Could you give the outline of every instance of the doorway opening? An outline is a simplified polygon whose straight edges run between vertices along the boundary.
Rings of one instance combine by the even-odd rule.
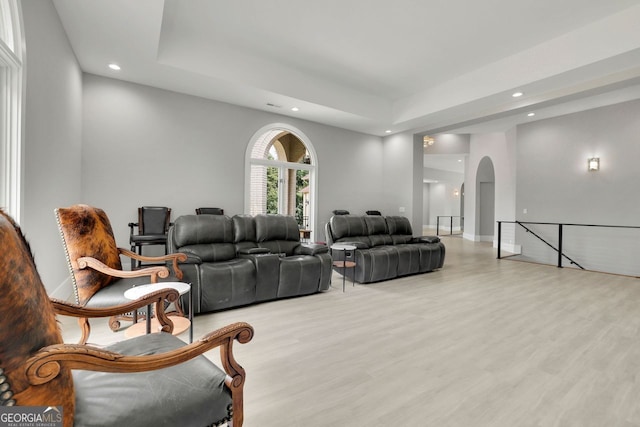
[[[489,157],[483,157],[480,162],[477,170],[476,179],[477,186],[476,189],[476,228],[478,237],[480,241],[486,241],[490,242],[494,240],[495,232],[495,175],[493,163]]]

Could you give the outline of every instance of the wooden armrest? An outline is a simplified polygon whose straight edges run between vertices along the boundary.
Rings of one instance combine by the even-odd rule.
[[[162,308],[160,311],[164,312],[164,302],[166,301],[170,303],[178,300],[179,296],[179,292],[172,288],[162,288],[162,283],[157,283],[158,290],[130,302],[116,306],[95,308],[86,307],[73,303],[53,298],[49,298],[56,314],[82,318],[94,318],[107,317],[129,312],[153,304],[160,304]]]
[[[140,255],[134,252],[124,248],[118,248],[119,254],[141,261],[146,262],[153,262],[172,261],[172,266],[174,273],[179,280],[182,280],[183,274],[181,270],[178,265],[178,261],[183,262],[187,260],[187,255],[183,253],[175,253],[158,256],[153,257]]]
[[[198,356],[215,347],[221,347],[221,353],[224,369],[231,378],[230,387],[239,387],[244,383],[244,369],[234,360],[232,352],[232,344],[234,340],[244,344],[252,339],[254,331],[251,325],[244,322],[238,322],[214,331],[195,342],[174,350],[158,354],[139,356],[128,356],[91,346],[75,344],[58,344],[44,347],[27,360],[25,367],[25,372],[29,381],[33,385],[43,384],[53,379],[59,374],[62,365],[70,369],[78,369],[104,372],[121,373],[141,372],[161,369],[179,364]]]
[[[80,269],[91,268],[108,275],[121,278],[128,278],[150,276],[150,283],[157,283],[158,277],[165,278],[169,276],[169,269],[164,266],[152,266],[137,270],[128,271],[124,270],[117,270],[110,267],[95,258],[89,257],[82,257],[77,259],[77,262]]]
[[[134,311],[149,305],[155,304],[155,315],[160,325],[160,330],[164,332],[173,333],[174,324],[166,313],[165,308],[165,302],[173,303],[177,301],[179,297],[179,292],[172,288],[162,288],[162,284],[158,284],[158,290],[125,304],[110,307],[92,308],[85,307],[72,303],[52,298],[50,300],[56,314],[79,318],[93,318],[115,316]]]

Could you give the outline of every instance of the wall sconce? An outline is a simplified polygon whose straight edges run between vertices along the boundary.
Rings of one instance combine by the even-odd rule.
[[[598,171],[599,169],[599,165],[600,159],[596,157],[594,157],[588,159],[588,171]]]
[[[453,195],[456,197],[460,196],[459,195],[459,191],[456,189],[454,189]]]
[[[426,148],[434,144],[434,138],[429,136],[424,136],[423,139],[423,147]]]

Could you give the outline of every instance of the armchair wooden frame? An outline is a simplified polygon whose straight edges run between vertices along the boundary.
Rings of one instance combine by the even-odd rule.
[[[168,278],[170,273],[169,265],[177,280],[182,280],[183,275],[178,263],[187,259],[187,255],[178,253],[151,257],[141,255],[127,249],[117,247],[108,217],[103,210],[87,205],[75,205],[68,208],[55,208],[56,218],[61,235],[66,258],[71,275],[77,305],[85,306],[92,296],[114,281],[149,277],[147,283],[158,283],[160,279]],[[122,320],[137,322],[139,310],[150,304],[141,300],[129,302],[123,297],[109,304],[113,308],[106,316],[110,316],[108,324],[113,331],[120,329]],[[121,257],[150,262],[158,264],[136,270],[128,271],[122,269]],[[80,344],[86,343],[90,333],[89,319],[78,315],[78,321],[82,333]],[[179,315],[184,315],[179,303],[179,298],[173,301]],[[141,280],[129,280],[132,286],[140,284]],[[164,310],[155,309],[157,314],[164,316]]]
[[[85,344],[90,333],[90,325],[88,321],[89,318],[100,318],[112,316],[121,316],[123,312],[135,312],[139,309],[146,306],[155,305],[155,315],[159,321],[161,331],[171,333],[173,332],[173,323],[170,319],[165,310],[165,304],[178,301],[179,295],[175,289],[165,288],[159,286],[158,290],[139,299],[133,300],[129,303],[112,307],[96,308],[89,308],[73,303],[53,298],[50,299],[56,313],[57,314],[73,317],[77,317],[81,332],[80,344]]]
[[[95,258],[89,257],[81,257],[76,260],[80,269],[91,268],[104,274],[120,278],[149,277],[151,283],[158,283],[158,288],[162,290],[162,284],[157,282],[159,278],[167,278],[171,272],[164,266],[152,266],[130,271],[113,269]],[[156,302],[154,301],[148,302],[146,298],[141,298],[130,303],[114,307],[108,310],[104,309],[98,309],[104,315],[94,315],[90,317],[109,317],[109,327],[116,332],[121,326],[121,321],[131,321],[135,323],[141,318],[138,314],[138,310]],[[154,262],[165,261],[171,261],[174,273],[179,280],[184,276],[178,265],[178,261],[186,261],[187,255],[182,253],[170,254],[157,257],[142,256],[123,248],[118,248],[119,254],[133,258]],[[78,317],[78,321],[82,334],[79,344],[85,344],[90,334],[89,317]],[[167,317],[164,308],[164,302],[156,303],[156,316],[163,316]],[[178,315],[184,315],[179,302],[179,297],[166,302],[173,302]],[[168,333],[173,331],[173,325],[171,321],[171,329]],[[159,317],[160,324],[164,325]],[[167,327],[162,326],[162,331]]]
[[[169,288],[161,288],[137,300],[111,307],[90,307],[50,298],[38,273],[28,242],[13,219],[0,210],[0,285],[3,302],[0,306],[5,327],[0,328],[0,404],[11,406],[61,406],[63,426],[72,427],[76,420],[87,425],[136,425],[140,423],[158,425],[167,414],[174,414],[177,421],[196,413],[195,419],[218,425],[225,422],[241,427],[244,419],[243,396],[246,372],[233,356],[233,341],[243,344],[253,340],[254,328],[245,322],[231,324],[210,333],[189,345],[164,332],[145,335],[104,348],[83,344],[64,344],[56,315],[84,318],[103,317],[117,313],[124,309],[131,310],[140,305],[156,304],[159,319],[168,332],[171,328],[171,321],[164,313],[164,303],[178,301],[179,291]],[[147,374],[145,378],[163,389],[165,398],[170,398],[173,387],[188,401],[193,396],[195,406],[166,407],[166,399],[157,400],[157,395],[142,393],[139,402],[126,393],[112,393],[121,387],[138,387],[137,378],[129,373],[141,373],[167,369],[154,375]],[[219,348],[222,370],[202,355],[213,348]],[[118,378],[97,374],[88,379],[82,372],[72,375],[72,370],[126,374]],[[143,421],[136,410],[138,405],[146,411],[142,415],[156,418]],[[194,385],[190,382],[201,376],[204,382]],[[101,381],[108,386],[106,391],[97,386]],[[114,389],[108,389],[110,381]]]
[[[158,354],[142,356],[127,356],[88,345],[74,344],[57,344],[44,347],[27,360],[24,366],[27,377],[31,385],[42,385],[54,379],[63,367],[67,368],[116,373],[129,373],[149,371],[170,367],[187,361],[216,347],[220,347],[220,359],[226,374],[225,385],[231,390],[233,413],[233,426],[242,427],[244,417],[243,404],[243,391],[246,374],[244,369],[235,359],[233,353],[233,342],[237,341],[242,344],[246,344],[253,338],[254,328],[246,322],[237,322],[221,328],[206,335],[192,343],[178,349]],[[95,309],[89,309],[79,306],[69,309],[68,304],[60,305],[60,301],[52,300],[55,310],[60,314],[89,317],[97,313]],[[174,293],[177,299],[177,291],[167,290]]]

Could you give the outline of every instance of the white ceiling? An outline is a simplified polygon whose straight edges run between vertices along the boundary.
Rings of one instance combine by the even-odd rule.
[[[518,123],[640,97],[640,0],[325,0],[321,1],[299,0],[53,0],[83,71],[378,135],[385,135],[385,130],[427,133],[462,131],[467,132],[504,130]],[[106,67],[111,61],[120,64],[123,70],[115,73]],[[525,95],[514,100],[510,94],[518,89]],[[525,115],[535,110],[534,119]]]

